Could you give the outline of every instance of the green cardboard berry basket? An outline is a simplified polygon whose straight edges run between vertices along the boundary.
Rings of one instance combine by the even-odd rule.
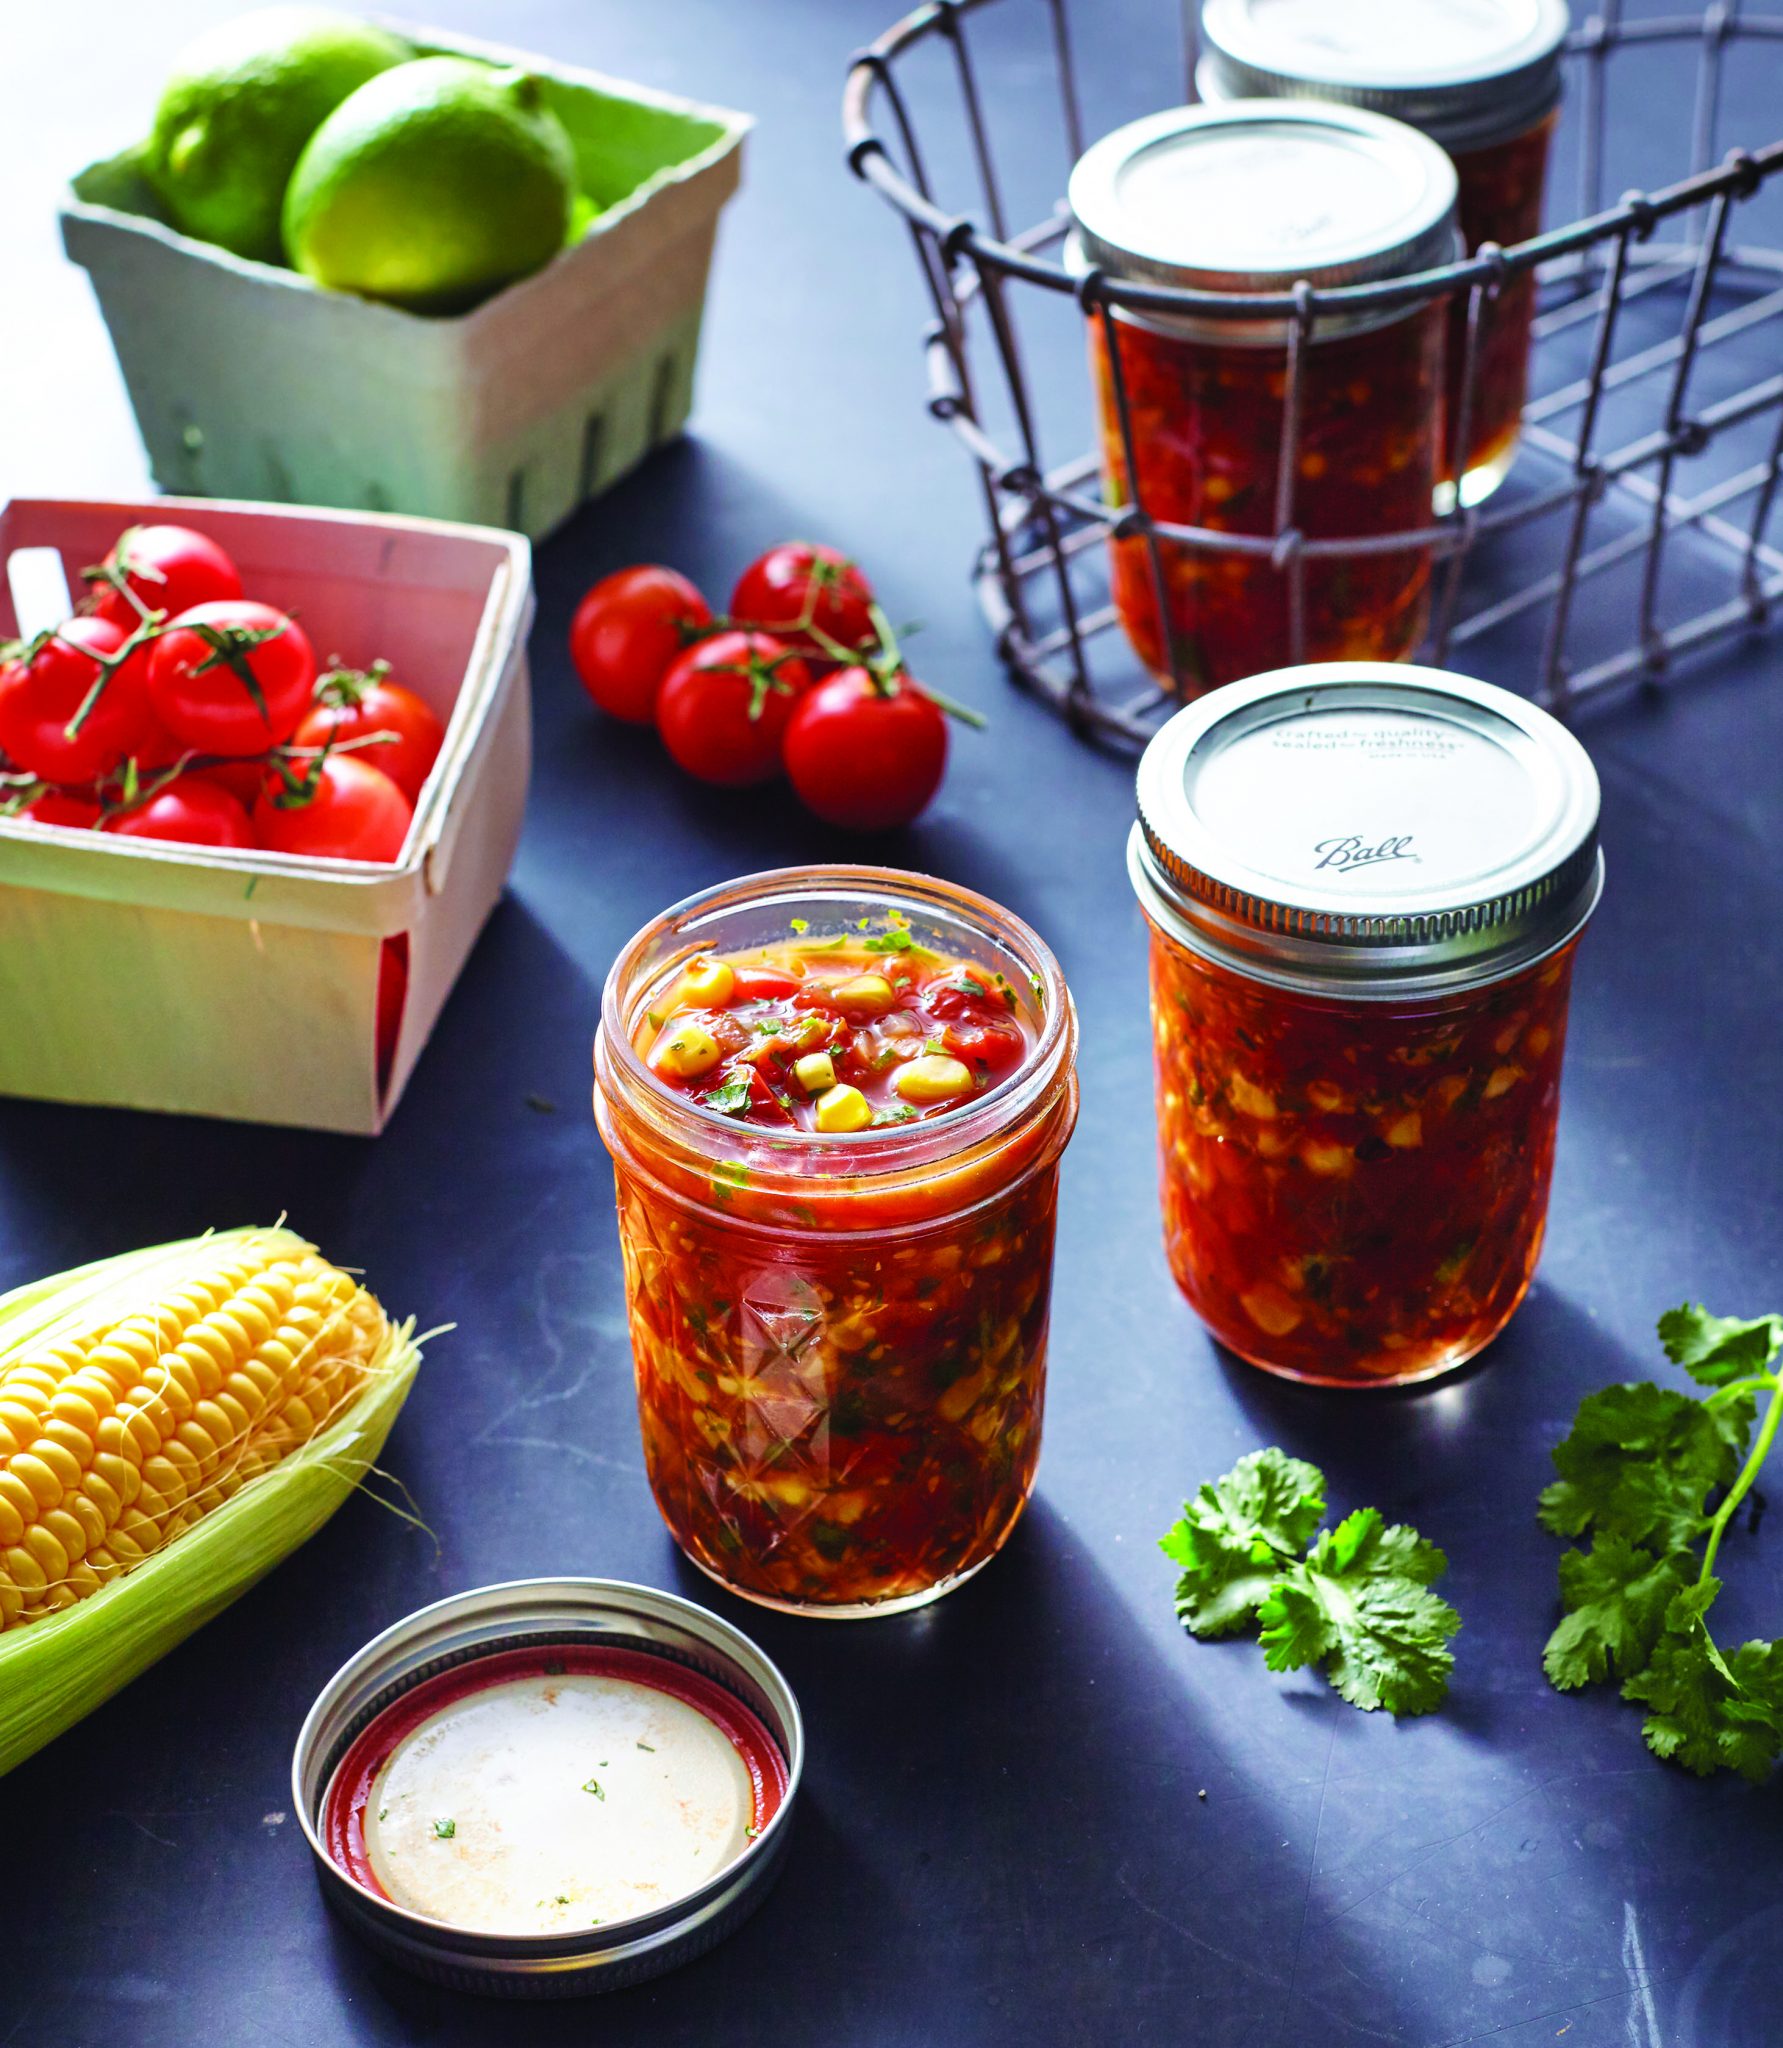
[[[90,274],[158,485],[180,495],[305,503],[495,525],[541,537],[681,429],[690,410],[704,299],[720,210],[739,183],[747,118],[499,47],[393,23],[424,54],[459,54],[536,73],[575,147],[580,188],[602,208],[582,236],[545,267],[460,317],[426,317],[319,287],[291,270],[247,260],[179,233],[162,218],[136,148],[79,172],[60,211],[66,252]]]

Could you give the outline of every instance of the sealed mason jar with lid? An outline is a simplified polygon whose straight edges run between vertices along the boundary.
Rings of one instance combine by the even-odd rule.
[[[687,900],[647,927],[620,954],[606,985],[595,1053],[597,1121],[613,1157],[646,1468],[661,1513],[691,1560],[738,1593],[771,1606],[836,1617],[897,1611],[933,1600],[981,1568],[1008,1539],[1032,1486],[1040,1444],[1059,1159],[1076,1119],[1075,1016],[1056,960],[1029,927],[982,897],[931,878],[871,868],[825,867],[761,874]]]
[[[1307,539],[1347,539],[1427,528],[1440,458],[1445,311],[1436,301],[1383,310],[1319,313],[1304,357],[1291,503],[1281,505],[1278,474],[1287,427],[1288,323],[1282,319],[1117,312],[1112,328],[1132,445],[1129,449],[1104,320],[1090,319],[1106,501],[1209,536],[1158,541],[1159,593],[1145,536],[1118,533],[1110,540],[1115,605],[1132,645],[1154,674],[1183,680],[1191,694],[1292,660],[1293,564],[1269,543],[1279,519]],[[1070,176],[1071,264],[1141,282],[1222,294],[1283,294],[1303,279],[1317,288],[1410,276],[1455,257],[1455,170],[1441,150],[1404,125],[1344,108],[1267,102],[1172,110],[1125,126],[1087,150]],[[1419,644],[1429,612],[1431,551],[1418,545],[1303,563],[1304,656],[1403,659]],[[1249,548],[1219,536],[1252,536]]]
[[[1505,690],[1438,670],[1343,662],[1265,674],[1178,713],[1153,739],[1141,761],[1129,869],[1149,922],[1165,1235],[1173,1275],[1214,1336],[1249,1361],[1292,1378],[1344,1386],[1403,1383],[1442,1373],[1475,1355],[1503,1328],[1529,1286],[1545,1230],[1574,948],[1601,891],[1597,778],[1583,747],[1544,711]]]
[[[1459,171],[1459,223],[1470,255],[1487,242],[1510,247],[1540,233],[1549,150],[1561,95],[1563,46],[1570,20],[1565,0],[1205,0],[1202,19],[1206,51],[1197,73],[1197,90],[1210,103],[1289,95],[1360,106],[1413,125],[1449,151]],[[1438,507],[1452,506],[1458,469],[1462,504],[1478,504],[1500,484],[1516,452],[1526,384],[1536,278],[1524,270],[1484,307],[1467,449],[1456,450],[1468,314],[1465,295],[1453,303],[1449,357],[1449,434]]]

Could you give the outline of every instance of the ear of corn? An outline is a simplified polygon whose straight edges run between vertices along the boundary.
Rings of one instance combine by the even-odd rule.
[[[103,1261],[0,1297],[0,1774],[94,1707],[233,1599],[317,1529],[362,1478],[384,1442],[420,1363],[411,1325],[393,1328],[374,1298],[290,1231],[241,1230]]]

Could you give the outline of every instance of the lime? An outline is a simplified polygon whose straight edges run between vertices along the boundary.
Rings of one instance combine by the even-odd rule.
[[[284,208],[284,241],[291,263],[322,285],[433,313],[461,310],[547,263],[565,244],[575,195],[574,156],[564,127],[544,103],[540,80],[529,74],[450,57],[426,57],[370,80],[337,108],[313,135],[292,176]]]
[[[289,175],[313,132],[328,114],[367,80],[413,55],[409,46],[384,30],[328,9],[285,5],[241,16],[204,33],[180,54],[162,92],[147,152],[147,173],[180,231],[220,244],[240,256],[281,262],[280,211]]]

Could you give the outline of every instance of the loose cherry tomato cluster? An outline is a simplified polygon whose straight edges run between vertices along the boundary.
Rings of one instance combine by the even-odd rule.
[[[24,644],[0,648],[0,812],[48,825],[216,848],[246,848],[378,862],[398,859],[419,795],[445,737],[437,714],[376,662],[365,672],[334,665],[322,673],[302,627],[285,612],[245,596],[239,569],[213,540],[183,526],[153,525],[126,530],[101,565],[83,572],[91,589],[77,615]]]
[[[948,748],[946,713],[978,725],[979,717],[918,684],[904,665],[895,634],[859,567],[830,546],[784,541],[757,558],[736,582],[727,617],[716,617],[696,585],[672,569],[650,564],[621,570],[592,586],[577,609],[570,633],[571,657],[594,703],[614,717],[656,727],[671,757],[688,773],[719,786],[750,787],[785,773],[804,804],[829,824],[876,831],[909,823],[927,806],[943,778]]]

